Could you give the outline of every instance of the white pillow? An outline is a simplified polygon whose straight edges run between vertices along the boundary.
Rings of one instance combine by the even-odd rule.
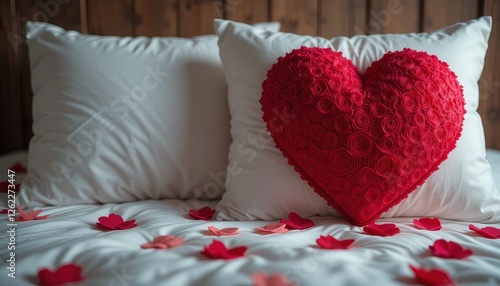
[[[82,34],[45,23],[29,22],[26,27],[31,69],[33,96],[33,137],[30,143],[28,174],[21,187],[20,202],[23,207],[41,206],[46,204],[61,205],[88,203],[126,202],[143,199],[178,198],[218,198],[223,194],[228,147],[230,142],[227,91],[215,35],[185,38],[108,37]],[[261,28],[278,31],[279,23],[259,24]]]
[[[305,216],[337,214],[293,169],[278,149],[266,128],[260,103],[263,82],[267,72],[278,58],[301,46],[329,48],[343,52],[343,56],[351,60],[361,73],[373,62],[389,51],[401,50],[406,47],[436,55],[440,59],[448,63],[451,69],[457,74],[459,82],[463,85],[466,103],[466,113],[462,135],[456,148],[434,173],[406,199],[386,212],[381,217],[410,216],[430,216],[461,220],[490,222],[500,220],[500,196],[493,182],[490,166],[485,159],[484,135],[480,117],[476,111],[478,104],[478,81],[482,71],[491,25],[491,17],[483,17],[466,23],[460,23],[429,34],[397,34],[345,37],[338,37],[330,40],[318,37],[303,36],[287,33],[265,32],[247,25],[230,21],[216,20],[215,24],[225,75],[228,83],[232,141],[229,155],[230,167],[226,184],[226,191],[218,206],[218,219],[252,220],[257,219],[271,220],[286,217],[289,212],[293,211]]]

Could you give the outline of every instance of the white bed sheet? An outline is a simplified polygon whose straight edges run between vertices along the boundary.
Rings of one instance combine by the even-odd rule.
[[[468,229],[469,222],[442,220],[443,229],[435,232],[416,229],[412,224],[413,218],[381,219],[378,223],[396,223],[401,230],[400,234],[390,237],[370,236],[362,233],[362,228],[348,224],[340,218],[324,217],[314,217],[315,227],[300,231],[291,231],[285,234],[262,235],[254,232],[254,228],[263,226],[270,222],[200,221],[189,219],[186,215],[189,209],[205,206],[207,202],[170,200],[154,201],[150,200],[123,204],[86,205],[44,208],[43,214],[49,214],[51,219],[16,223],[16,279],[7,277],[6,260],[8,256],[7,219],[6,215],[1,215],[1,226],[0,253],[2,261],[0,269],[0,285],[31,285],[37,283],[37,270],[43,267],[55,268],[60,265],[71,262],[82,266],[85,279],[81,285],[252,285],[251,275],[256,272],[280,273],[300,285],[410,285],[415,283],[409,265],[431,268],[437,267],[448,271],[459,285],[500,285],[500,240],[482,238]],[[215,238],[221,240],[229,247],[244,245],[248,246],[247,256],[228,261],[208,259],[199,253]],[[452,240],[473,251],[473,255],[465,260],[445,259],[432,256],[428,248],[437,239]],[[136,219],[138,227],[128,230],[104,232],[95,228],[98,217],[117,212],[126,219]],[[182,237],[185,241],[183,245],[167,250],[141,249],[140,245],[152,241],[155,236],[168,234]],[[350,250],[323,250],[317,247],[315,241],[319,236],[328,234],[340,239],[356,239],[355,243]],[[218,227],[240,227],[239,235],[232,237],[218,237],[207,235],[206,231],[209,224]],[[496,178],[500,175],[500,152],[488,152]],[[213,208],[217,202],[208,204]],[[481,227],[488,225],[476,224]]]

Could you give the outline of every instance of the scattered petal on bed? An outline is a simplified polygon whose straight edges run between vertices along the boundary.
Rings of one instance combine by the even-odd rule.
[[[346,249],[350,248],[355,241],[354,239],[341,240],[337,240],[337,239],[330,235],[326,235],[328,236],[320,236],[316,241],[319,246],[324,249]]]
[[[46,219],[50,216],[48,215],[39,216],[39,214],[44,210],[40,209],[32,212],[27,213],[23,211],[19,205],[18,206],[18,211],[20,215],[17,217],[17,221],[22,221],[41,220]]]
[[[247,246],[241,246],[229,249],[220,241],[214,239],[211,245],[205,247],[201,254],[202,254],[212,259],[223,259],[227,260],[236,258],[244,256],[247,249]]]
[[[238,231],[238,228],[227,228],[219,229],[214,226],[208,226],[208,230],[215,235],[220,236],[230,236],[240,234],[236,231]]]
[[[457,243],[450,241],[449,242],[443,239],[440,239],[435,241],[433,245],[429,247],[429,248],[433,255],[439,257],[446,258],[465,259],[473,254],[472,250],[467,249],[463,249],[463,247]]]
[[[102,230],[124,230],[133,228],[137,226],[135,223],[135,218],[134,220],[124,221],[122,217],[119,215],[112,213],[108,215],[110,216],[102,216],[98,218],[98,222],[96,223],[96,227]]]
[[[288,220],[282,219],[280,219],[280,223],[286,224],[286,228],[289,229],[295,229],[300,230],[304,229],[309,228],[315,225],[313,221],[309,219],[303,218],[295,212],[291,212],[290,214],[289,212]]]
[[[4,214],[8,214],[9,213],[9,209],[5,209],[5,208],[1,210],[1,213]]]
[[[1,182],[0,183],[0,192],[4,193],[8,193],[9,192],[9,185],[12,185],[7,181],[3,181]],[[20,185],[19,184],[15,184],[13,190],[11,186],[10,190],[11,190],[17,193],[20,189]]]
[[[438,269],[434,269],[426,270],[422,268],[418,268],[410,265],[410,267],[414,273],[416,282],[422,285],[431,286],[451,286],[456,285],[454,281],[450,278],[448,273],[442,270]]]
[[[500,238],[500,228],[493,227],[489,227],[479,228],[472,224],[470,224],[469,227],[470,230],[472,230],[477,233],[484,237],[493,239],[497,239]]]
[[[213,216],[215,213],[215,209],[211,209],[210,207],[204,207],[198,210],[192,209],[190,209],[188,214],[194,219],[199,220],[211,220]]]
[[[9,170],[13,171],[17,173],[26,173],[27,171],[26,167],[21,164],[20,162],[16,162],[15,164],[10,167],[9,166]]]
[[[377,224],[373,223],[363,228],[364,232],[371,235],[384,236],[392,236],[396,234],[400,233],[400,229],[394,224],[390,223],[386,224]]]
[[[268,275],[264,272],[253,273],[252,278],[253,282],[255,286],[295,286],[296,284],[287,281],[286,277],[284,275],[277,273]]]
[[[267,233],[284,233],[288,232],[288,229],[286,228],[286,224],[282,223],[272,223],[260,228],[256,228],[257,231]]]
[[[155,237],[152,243],[147,243],[140,246],[144,249],[152,248],[157,249],[167,249],[175,247],[180,245],[183,243],[183,239],[181,237],[177,237],[170,235],[162,235]]]
[[[423,218],[419,219],[415,219],[413,222],[416,227],[420,229],[434,231],[440,230],[442,227],[440,220],[437,218]]]
[[[38,272],[39,285],[63,285],[69,283],[77,283],[83,281],[83,278],[81,273],[82,269],[80,266],[72,263],[70,263],[61,266],[54,271],[46,268],[40,269]]]

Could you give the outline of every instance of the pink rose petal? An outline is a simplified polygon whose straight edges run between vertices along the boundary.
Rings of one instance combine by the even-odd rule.
[[[472,224],[470,224],[469,227],[470,230],[472,230],[477,233],[484,237],[492,239],[496,239],[500,238],[500,228],[493,227],[489,227],[479,228],[475,226]]]
[[[205,247],[201,253],[211,259],[223,259],[227,260],[236,258],[244,256],[247,249],[247,246],[241,246],[229,249],[220,241],[214,239],[211,245]]]
[[[39,214],[44,210],[40,209],[32,212],[27,213],[23,211],[19,205],[18,206],[18,211],[20,215],[18,216],[16,220],[18,221],[22,221],[41,220],[46,219],[50,216],[49,215],[39,216]]]
[[[269,275],[268,275],[264,272],[253,273],[252,278],[253,282],[255,286],[295,286],[296,284],[287,281],[286,277],[284,275],[277,273]]]
[[[40,285],[64,285],[70,283],[76,283],[80,282],[84,280],[81,273],[83,269],[78,265],[71,263],[69,264],[63,265],[58,268],[54,271],[46,268],[40,269],[38,272],[38,279]]]
[[[211,220],[214,214],[215,214],[215,210],[210,208],[211,207],[204,207],[198,210],[192,209],[190,209],[188,214],[194,219],[199,220]]]
[[[355,241],[354,239],[340,240],[335,239],[335,238],[330,235],[326,235],[328,236],[320,236],[316,241],[319,246],[324,249],[346,249],[350,248]]]
[[[409,266],[414,273],[416,282],[422,285],[431,286],[452,286],[456,285],[454,281],[450,278],[449,274],[442,270],[438,269],[431,269],[427,271],[422,268],[418,268],[411,265]]]
[[[394,224],[388,223],[390,224],[377,224],[373,223],[363,228],[364,232],[371,235],[384,236],[392,236],[396,234],[400,233],[400,229]]]
[[[154,238],[153,242],[144,244],[141,247],[144,249],[150,248],[159,249],[169,249],[180,245],[183,243],[183,239],[179,237],[168,235],[162,236],[162,235]]]
[[[208,226],[208,230],[215,235],[220,236],[230,236],[240,234],[236,231],[238,231],[238,228],[227,228],[219,229],[213,226]]]
[[[309,228],[315,225],[315,224],[312,220],[303,218],[295,212],[291,212],[290,214],[289,212],[288,220],[282,219],[280,219],[280,223],[286,224],[287,229],[295,229],[300,230],[304,229]]]
[[[440,220],[437,218],[423,218],[419,219],[415,219],[413,222],[416,227],[420,229],[433,231],[440,230],[442,227]]]
[[[429,248],[433,255],[443,258],[447,258],[464,259],[472,255],[473,254],[472,250],[467,249],[463,249],[463,247],[457,243],[450,241],[449,242],[443,239],[440,239],[435,241],[433,245],[429,247]]]
[[[260,228],[256,228],[257,231],[267,233],[284,233],[288,232],[288,229],[286,228],[286,224],[282,223],[272,223]]]
[[[107,216],[102,216],[98,218],[98,222],[96,223],[96,227],[102,230],[124,230],[133,228],[137,226],[137,224],[135,224],[135,218],[134,220],[124,221],[122,217],[119,215],[112,213]]]

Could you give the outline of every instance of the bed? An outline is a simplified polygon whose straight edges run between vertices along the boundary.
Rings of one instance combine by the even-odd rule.
[[[85,279],[80,285],[255,285],[251,275],[264,272],[269,274],[280,273],[296,285],[322,285],[326,283],[334,285],[416,285],[410,265],[425,265],[429,268],[444,268],[459,285],[499,285],[500,249],[498,240],[485,238],[469,230],[469,222],[441,220],[443,228],[438,231],[429,231],[416,228],[411,217],[383,219],[377,223],[394,223],[401,229],[401,233],[392,237],[371,236],[363,232],[363,228],[354,226],[339,218],[327,217],[310,217],[317,226],[304,230],[292,230],[284,234],[265,234],[256,230],[272,222],[268,221],[207,221],[193,220],[188,214],[189,210],[207,206],[215,208],[217,201],[149,200],[138,202],[117,204],[44,207],[42,215],[49,215],[51,219],[16,223],[16,279],[8,279],[6,268],[2,269],[2,280],[9,285],[37,285],[37,270],[53,265],[60,265],[69,261],[83,266],[82,274]],[[451,240],[474,252],[472,256],[464,260],[438,258],[432,255],[429,248],[437,239]],[[229,261],[209,259],[200,253],[215,239],[220,240],[229,248],[244,245],[248,247],[246,256]],[[127,219],[135,219],[138,226],[130,230],[103,232],[95,227],[98,217],[116,213]],[[166,234],[184,238],[184,244],[168,250],[141,249],[141,245],[151,242],[155,236]],[[352,248],[345,250],[323,250],[315,243],[319,236],[331,235],[342,240],[355,239]],[[500,184],[500,151],[488,150],[488,157],[495,174],[496,185]],[[26,151],[2,157],[2,171],[17,161],[25,165],[27,158]],[[219,237],[209,231],[208,226],[221,228],[239,227],[237,235]],[[2,232],[8,231],[5,213],[2,218]],[[493,226],[490,224],[474,224],[479,227]],[[7,257],[5,246],[2,250],[2,257]],[[3,235],[1,244],[6,245],[7,240]]]
[[[8,61],[5,90],[0,98],[11,108],[3,114],[13,139],[0,145],[1,235],[1,285],[11,285],[253,285],[500,285],[500,147],[498,143],[498,99],[497,80],[498,1],[368,1],[179,1],[86,1],[47,4],[24,1],[2,1],[4,35],[23,36],[19,45],[3,45],[7,55],[15,55],[16,61]],[[112,8],[116,13],[108,23],[99,14]],[[7,94],[19,94],[20,101],[13,101]]]

